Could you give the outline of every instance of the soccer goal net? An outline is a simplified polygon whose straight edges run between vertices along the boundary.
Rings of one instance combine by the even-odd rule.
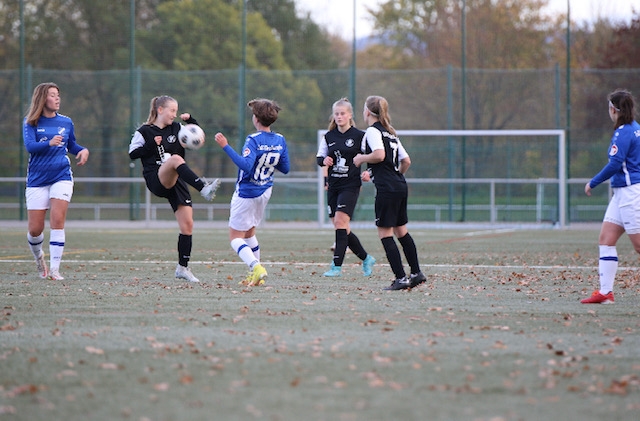
[[[567,191],[565,130],[399,130],[398,134],[403,145],[410,155],[412,164],[406,175],[409,186],[409,219],[412,223],[479,222],[493,223],[550,224],[562,228],[566,225],[566,201]],[[371,183],[364,183],[352,221],[365,223],[374,221],[373,213],[375,190]],[[329,223],[327,212],[322,170],[318,168],[318,222],[322,225]],[[319,144],[327,130],[319,130],[317,134]]]

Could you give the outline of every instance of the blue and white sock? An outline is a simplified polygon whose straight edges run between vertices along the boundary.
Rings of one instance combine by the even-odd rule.
[[[50,240],[49,244],[50,254],[50,267],[51,271],[59,271],[59,269],[64,249],[65,243],[65,233],[64,229],[51,229],[50,234]]]
[[[256,236],[255,235],[253,236],[245,239],[246,244],[250,247],[254,255],[257,260],[260,260],[260,249],[258,240]]]
[[[613,285],[618,266],[618,257],[616,247],[613,246],[599,245],[599,269],[600,289],[600,293],[604,295],[612,291],[613,289]]]
[[[29,245],[31,251],[35,259],[38,259],[42,250],[42,246],[44,239],[44,233],[41,233],[38,237],[34,237],[27,233],[27,238]]]
[[[252,269],[259,261],[243,238],[236,238],[231,241],[231,247],[238,255],[247,266]]]

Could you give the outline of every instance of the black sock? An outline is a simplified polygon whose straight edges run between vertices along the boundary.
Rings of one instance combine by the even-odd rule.
[[[335,238],[336,244],[334,252],[333,260],[334,266],[342,266],[344,259],[348,242],[347,229],[336,229],[335,234]]]
[[[359,238],[351,231],[348,235],[348,246],[357,257],[362,260],[366,259],[367,255],[366,251],[361,244]]]
[[[388,261],[395,276],[397,280],[406,276],[403,266],[400,253],[396,243],[393,237],[386,237],[381,239],[382,244],[386,254]]]
[[[182,266],[187,267],[189,261],[192,248],[192,235],[179,234],[178,241],[178,246],[177,244],[178,252],[179,264]]]
[[[176,168],[177,173],[181,179],[194,188],[199,191],[205,186],[204,182],[190,169],[185,162]]]
[[[408,232],[406,235],[398,239],[403,248],[404,254],[411,269],[411,273],[414,274],[420,272],[419,261],[415,242]]]

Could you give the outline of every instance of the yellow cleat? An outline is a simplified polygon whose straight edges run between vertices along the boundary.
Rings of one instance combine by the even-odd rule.
[[[240,282],[240,284],[250,286],[257,286],[265,284],[265,280],[267,276],[267,272],[265,268],[260,264],[256,264],[251,272],[247,276],[244,280]]]

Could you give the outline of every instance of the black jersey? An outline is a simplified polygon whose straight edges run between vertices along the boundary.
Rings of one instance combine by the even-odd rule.
[[[332,156],[334,164],[328,168],[328,188],[333,189],[353,187],[360,187],[362,183],[360,176],[360,169],[354,165],[353,158],[361,152],[360,148],[364,134],[364,132],[354,127],[350,127],[346,132],[342,133],[336,128],[332,129],[324,135],[324,144],[320,146],[318,153],[318,157]]]
[[[381,133],[385,154],[384,160],[379,163],[373,164],[367,164],[372,171],[373,181],[377,192],[407,192],[407,187],[405,177],[399,170],[400,166],[401,155],[406,153],[397,136],[390,133],[384,128],[380,122],[375,122],[367,131],[375,129]],[[371,153],[372,151],[368,138],[364,150],[365,153]]]
[[[185,150],[178,140],[178,134],[182,124],[174,122],[162,129],[152,124],[145,124],[139,127],[134,134],[129,147],[129,155],[132,160],[140,158],[143,168],[143,175],[146,179],[149,174],[157,173],[160,166],[167,158],[166,154],[172,155],[176,154],[184,158],[185,154]],[[197,124],[196,119],[190,118],[184,123],[189,124]],[[155,139],[161,137],[161,144],[157,145]]]

